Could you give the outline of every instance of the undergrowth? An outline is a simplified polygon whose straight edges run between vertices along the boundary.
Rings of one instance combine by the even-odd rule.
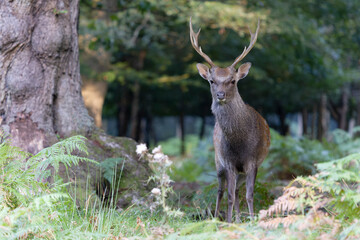
[[[353,143],[358,140],[342,133],[334,133],[333,142],[323,146],[312,145],[318,149],[311,153],[306,153],[308,158],[329,148],[329,152],[314,160],[318,162],[311,169],[312,175],[295,177],[284,190],[283,194],[273,202],[268,192],[269,186],[258,181],[255,199],[259,204],[256,209],[263,208],[253,222],[246,219],[241,224],[229,224],[212,218],[211,211],[214,207],[216,192],[216,184],[210,185],[195,192],[190,205],[186,207],[178,204],[184,214],[180,217],[164,216],[166,212],[161,206],[169,207],[158,199],[161,207],[151,208],[147,206],[131,206],[124,210],[117,209],[115,205],[97,204],[83,208],[77,207],[76,200],[68,192],[71,183],[63,183],[56,173],[61,163],[68,167],[84,161],[97,165],[95,161],[83,157],[86,153],[85,138],[77,136],[64,140],[42,151],[34,156],[10,145],[3,137],[0,146],[0,239],[277,239],[360,239],[360,154],[358,150],[359,145]],[[155,189],[151,194],[155,196],[163,196],[161,191],[171,186],[165,168],[170,166],[169,160],[158,147],[151,154],[145,150],[153,171],[159,190]],[[121,159],[111,159],[107,164],[108,168],[102,169],[107,173],[107,180],[114,185],[121,181],[121,176],[114,176],[113,168],[122,163]],[[203,163],[201,169],[211,169],[211,165],[204,165],[210,156],[206,153],[200,152],[196,154],[198,163]],[[340,157],[336,160],[326,159],[332,156],[342,156],[341,150],[349,154],[345,157]],[[310,142],[301,144],[303,149],[311,149]],[[211,150],[208,143],[199,148]],[[186,171],[179,169],[185,174],[193,169],[187,166]],[[156,169],[162,161],[164,169]],[[172,192],[165,190],[165,197]],[[273,146],[278,149],[283,143]],[[283,145],[288,149],[294,146]],[[308,150],[300,150],[300,154]],[[167,200],[170,208],[172,203]],[[332,145],[337,141],[338,146]]]

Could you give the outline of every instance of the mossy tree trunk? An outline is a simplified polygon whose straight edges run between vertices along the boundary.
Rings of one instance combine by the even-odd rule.
[[[89,115],[85,107],[81,93],[81,83],[79,63],[78,34],[79,0],[0,0],[0,126],[11,135],[12,144],[32,153],[36,153],[42,149],[58,141],[58,137],[64,138],[77,134],[85,135],[88,139],[89,158],[102,162],[112,158],[121,158],[124,167],[122,175],[122,188],[115,190],[120,199],[116,204],[120,207],[125,207],[133,202],[146,196],[151,189],[147,182],[151,173],[146,161],[137,157],[135,153],[136,142],[127,138],[115,138],[107,135],[95,126],[94,121]],[[98,190],[98,195],[103,196],[100,186],[103,182],[102,170],[96,165],[83,162],[67,171],[63,165],[58,173],[67,181],[75,181],[77,200],[82,206],[90,198],[86,195]]]
[[[11,1],[0,1],[0,122],[3,128],[11,134],[13,144],[34,153],[57,141],[57,136],[66,137],[76,133],[87,134],[93,130],[94,122],[85,108],[81,94],[81,82],[78,57],[78,32],[77,28],[79,9],[79,0],[15,0]]]

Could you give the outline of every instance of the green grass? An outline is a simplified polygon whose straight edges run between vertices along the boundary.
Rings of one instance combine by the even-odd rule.
[[[55,177],[53,183],[49,183],[43,180],[49,176],[48,166],[52,166],[56,169],[59,164],[75,165],[80,161],[94,161],[70,155],[74,149],[86,152],[83,137],[74,137],[65,140],[43,151],[35,156],[23,152],[16,148],[12,147],[6,142],[0,143],[0,239],[164,239],[277,239],[359,239],[360,235],[359,226],[359,211],[360,197],[358,191],[360,184],[359,174],[360,160],[360,154],[355,154],[336,160],[328,161],[315,165],[315,175],[307,177],[298,177],[296,181],[303,184],[295,187],[307,190],[307,194],[295,194],[291,199],[301,206],[290,213],[285,211],[280,215],[269,216],[265,219],[256,218],[253,222],[243,216],[242,223],[229,224],[212,218],[211,214],[206,215],[206,208],[214,209],[216,194],[216,183],[206,186],[193,194],[189,204],[185,206],[181,204],[177,195],[170,196],[172,207],[179,208],[185,213],[182,217],[176,217],[165,216],[165,212],[160,208],[152,212],[144,206],[131,206],[125,209],[118,209],[102,203],[95,193],[89,193],[89,205],[82,208],[77,206],[76,199],[69,194],[73,190],[73,185],[64,182],[59,177]],[[258,181],[256,186],[255,197],[255,205],[257,210],[266,209],[274,202],[269,193],[270,183]],[[207,148],[201,147],[205,152],[195,154],[187,161],[194,160],[203,170],[212,167],[203,165],[203,161],[208,161]],[[280,220],[284,223],[289,214],[297,219],[286,228],[281,222],[277,227],[263,227]],[[310,209],[318,205],[319,209],[318,217],[311,215]],[[186,172],[192,169],[186,165],[183,170],[179,169],[187,178]],[[350,149],[351,143],[346,139],[346,149]],[[221,209],[226,210],[226,198]],[[26,165],[22,164],[26,158],[29,158]],[[242,210],[247,211],[246,204]],[[328,198],[330,202],[322,202]],[[341,145],[336,148],[341,150]]]

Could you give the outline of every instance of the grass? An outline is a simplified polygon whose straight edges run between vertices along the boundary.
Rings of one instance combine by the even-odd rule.
[[[204,214],[206,208],[214,209],[214,191],[216,184],[207,186],[195,193],[187,206],[181,204],[177,195],[172,195],[168,200],[169,207],[180,208],[185,214],[180,217],[165,216],[166,212],[160,206],[153,212],[146,206],[131,206],[122,210],[96,201],[103,201],[91,192],[88,201],[93,203],[82,208],[77,206],[76,199],[70,195],[73,185],[64,182],[56,176],[51,184],[40,180],[48,176],[47,166],[57,166],[64,161],[69,166],[88,159],[84,158],[72,157],[71,153],[75,148],[85,151],[82,137],[65,140],[33,157],[3,142],[0,147],[0,163],[1,167],[0,178],[0,239],[190,239],[344,239],[360,239],[359,207],[360,196],[357,190],[360,185],[359,173],[360,153],[336,160],[328,161],[315,165],[316,173],[312,176],[296,178],[285,194],[273,204],[271,197],[265,184],[258,183],[255,198],[257,211],[263,208],[266,213],[252,221],[244,217],[242,223],[230,224],[212,218],[211,214]],[[199,163],[207,159],[208,154],[197,154]],[[23,162],[27,157],[31,159],[25,168]],[[187,165],[185,173],[191,169]],[[39,175],[39,169],[44,171]],[[95,201],[90,201],[93,196]]]

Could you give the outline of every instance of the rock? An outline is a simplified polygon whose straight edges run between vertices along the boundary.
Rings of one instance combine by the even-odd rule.
[[[107,135],[101,130],[97,129],[88,137],[87,143],[89,155],[87,157],[99,162],[99,166],[88,162],[81,162],[78,166],[74,166],[66,170],[64,166],[60,167],[59,175],[66,181],[74,182],[69,187],[70,194],[75,198],[79,207],[98,207],[100,202],[107,202],[115,197],[116,205],[120,208],[125,208],[132,204],[143,204],[150,192],[153,186],[147,182],[152,172],[145,160],[139,158],[135,152],[136,146],[136,142],[130,138],[122,137],[115,137]],[[100,165],[110,159],[115,159],[119,162],[115,164],[117,169],[116,176],[116,180],[111,183],[104,177],[104,170]]]

